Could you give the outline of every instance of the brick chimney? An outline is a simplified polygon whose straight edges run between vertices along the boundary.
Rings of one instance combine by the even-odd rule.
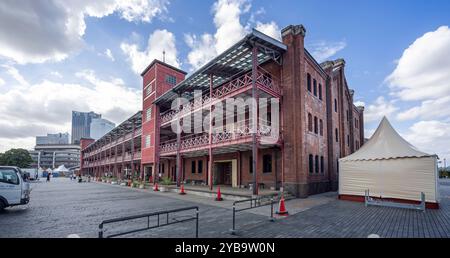
[[[306,29],[301,25],[289,25],[281,31],[283,44],[287,45],[287,50],[283,57],[283,76],[282,80],[283,88],[283,103],[282,107],[285,142],[284,149],[284,164],[286,164],[284,172],[284,190],[296,195],[298,197],[307,197],[309,192],[308,185],[308,173],[306,169],[306,159],[303,154],[303,144],[305,141],[304,134],[294,132],[302,132],[305,128],[304,122],[306,119],[304,110],[305,106],[305,91],[306,75],[301,71],[304,71],[305,59],[304,40]]]

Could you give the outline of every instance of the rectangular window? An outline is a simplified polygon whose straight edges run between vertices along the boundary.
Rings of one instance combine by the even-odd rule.
[[[347,136],[347,142],[348,148],[350,145],[350,139],[348,134]]]
[[[0,182],[8,184],[18,185],[20,183],[19,178],[15,170],[11,168],[3,168],[1,169],[0,170]]]
[[[151,107],[147,109],[146,114],[146,121],[150,121],[151,119],[152,111],[152,107]]]
[[[311,91],[311,76],[308,72],[307,77],[307,88],[310,93]]]
[[[322,84],[319,83],[319,99],[322,100]]]
[[[320,131],[320,135],[323,136],[323,121],[324,120],[320,119],[319,126]]]
[[[339,141],[338,130],[336,127],[335,132],[335,141],[338,142]]]
[[[318,173],[319,173],[319,157],[317,154],[315,157],[315,172]]]
[[[195,161],[191,161],[191,173],[194,174],[197,172],[195,171],[196,169],[196,162]]]
[[[161,174],[164,174],[165,169],[165,165],[163,162],[161,169]]]
[[[334,109],[336,113],[337,111],[337,101],[338,100],[334,99]]]
[[[174,85],[176,85],[177,81],[176,83],[176,77],[172,75],[166,75],[165,81],[169,84]]]
[[[149,96],[152,92],[152,87],[153,89],[152,84],[150,84],[146,89],[146,96]]]
[[[313,92],[314,96],[317,96],[317,83],[316,79],[313,79]]]
[[[318,121],[317,117],[314,117],[314,133],[317,134],[318,134]]]
[[[312,115],[308,113],[308,128],[311,133],[313,129],[312,120]]]
[[[198,171],[196,172],[201,173],[203,172],[203,160],[198,160]]]
[[[312,174],[314,170],[313,167],[313,156],[311,153],[309,156],[309,173],[310,173]]]
[[[249,158],[249,173],[253,173],[253,159],[251,155]]]
[[[145,140],[145,147],[150,147],[151,141],[150,135],[146,135]]]
[[[320,158],[320,170],[323,175],[324,172],[324,158],[322,155]]]
[[[268,154],[267,155],[263,155],[263,173],[271,173],[272,171],[272,155]]]

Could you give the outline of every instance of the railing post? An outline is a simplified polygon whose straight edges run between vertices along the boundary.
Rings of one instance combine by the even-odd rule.
[[[271,222],[274,222],[273,211],[273,206],[274,200],[272,196],[270,199],[271,204],[270,219]]]
[[[102,222],[99,226],[99,230],[98,235],[99,238],[103,238],[103,224]]]
[[[200,208],[196,207],[196,238],[198,238],[199,224],[199,209]]]
[[[232,229],[231,234],[234,235],[236,234],[235,229],[235,203],[233,203],[233,209],[232,224]]]

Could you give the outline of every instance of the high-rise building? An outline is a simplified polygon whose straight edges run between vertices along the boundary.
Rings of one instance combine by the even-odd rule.
[[[115,128],[115,124],[112,122],[108,120],[101,118],[96,118],[91,120],[90,131],[90,138],[97,140],[99,139],[114,128]]]
[[[67,133],[59,133],[55,134],[47,134],[47,136],[36,136],[36,145],[49,145],[54,144],[52,145],[65,144],[69,144],[69,134]]]
[[[81,138],[89,138],[90,136],[90,124],[91,126],[92,119],[96,119],[101,118],[101,115],[93,112],[84,112],[72,111],[72,144],[79,144]]]

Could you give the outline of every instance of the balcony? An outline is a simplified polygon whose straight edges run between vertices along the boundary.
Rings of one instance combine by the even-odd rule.
[[[211,143],[210,143],[209,134],[205,133],[195,135],[191,135],[181,138],[180,143],[180,152],[182,153],[204,149],[209,148],[209,144],[212,147],[220,147],[226,145],[230,145],[247,143],[252,141],[252,129],[248,120],[236,123],[232,126],[218,133],[213,133],[211,136]],[[257,135],[257,139],[260,144],[279,144],[281,135],[279,132],[279,128],[276,130],[271,126],[269,122],[260,119]],[[178,146],[176,139],[175,139],[160,143],[160,151],[161,155],[171,155],[176,154]]]
[[[209,95],[203,95],[201,99],[194,99],[187,104],[180,110],[171,110],[160,115],[160,119],[161,125],[167,125],[173,120],[196,111],[200,109],[208,107],[210,105],[222,100],[227,97],[231,97],[251,89],[252,85],[252,74],[249,72],[213,90],[212,94],[213,102]],[[281,97],[281,90],[279,86],[279,80],[274,78],[271,74],[260,67],[258,67],[256,82],[256,86],[260,89],[276,97]]]

